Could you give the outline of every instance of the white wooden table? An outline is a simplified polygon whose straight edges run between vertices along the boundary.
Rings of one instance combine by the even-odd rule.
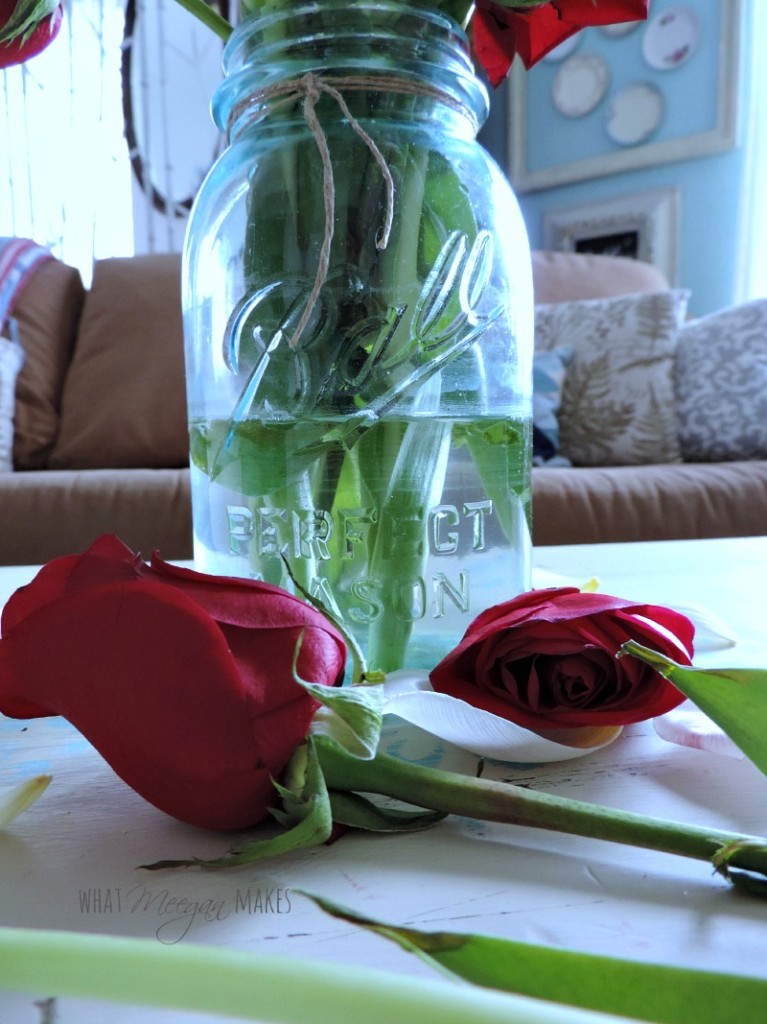
[[[394,946],[329,918],[293,890],[307,889],[378,918],[422,928],[473,931],[641,960],[767,976],[767,903],[736,894],[704,864],[586,839],[452,818],[426,833],[393,837],[348,835],[335,844],[223,873],[182,872],[149,874],[136,866],[164,857],[218,855],[232,839],[189,828],[159,813],[127,788],[78,734],[60,719],[17,721],[0,718],[0,786],[43,771],[55,777],[45,796],[0,836],[0,924],[144,937],[168,944],[187,941],[366,966],[431,977],[429,969]],[[748,761],[706,754],[666,744],[647,723],[628,728],[613,746],[578,760],[537,768],[491,763],[486,774],[554,793],[731,830],[767,835],[767,781]],[[767,538],[539,549],[534,560],[538,570],[584,580],[597,575],[604,593],[673,605],[701,604],[720,615],[739,636],[736,648],[695,658],[698,665],[767,666]],[[212,1024],[210,1015],[163,1012],[59,999],[54,1024]],[[476,760],[406,728],[386,735],[402,754],[473,773]],[[39,1024],[46,1021],[45,993],[0,993],[1,1024]],[[33,574],[31,568],[0,569],[0,604]],[[178,899],[197,903],[197,913],[177,913]]]

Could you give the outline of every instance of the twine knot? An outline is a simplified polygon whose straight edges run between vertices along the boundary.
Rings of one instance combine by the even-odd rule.
[[[247,110],[254,107],[263,112],[266,103],[281,105],[303,99],[302,111],[320,154],[323,171],[323,195],[325,218],[324,236],[313,286],[298,323],[288,343],[290,349],[295,349],[309,321],[329,272],[331,247],[334,233],[335,187],[331,157],[326,135],[315,111],[322,94],[332,97],[355,134],[363,141],[381,170],[386,192],[384,218],[376,236],[376,248],[383,251],[389,243],[394,215],[394,181],[387,162],[376,143],[350,111],[341,90],[350,91],[377,90],[442,100],[458,110],[461,104],[441,89],[426,83],[371,74],[337,76],[320,76],[309,72],[296,79],[267,86],[235,107],[229,122],[230,126]]]

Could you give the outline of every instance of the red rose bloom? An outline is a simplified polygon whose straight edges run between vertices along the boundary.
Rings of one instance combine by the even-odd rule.
[[[597,593],[584,593],[574,588],[532,591],[485,611],[471,624],[459,645],[433,670],[430,677],[433,689],[453,696],[524,727],[535,731],[584,726],[620,726],[661,715],[680,704],[685,698],[663,675],[633,657],[616,658],[621,645],[630,638],[683,664],[690,664],[694,627],[687,617],[662,606],[644,605]]]
[[[18,0],[0,0],[0,69],[22,63],[36,55],[46,48],[58,33],[63,16],[61,6],[57,3],[54,9],[49,11],[41,18],[13,27],[21,29],[18,35],[14,33],[13,38],[7,38],[7,28],[19,5]]]
[[[125,782],[158,808],[188,823],[209,828],[242,828],[262,820],[275,800],[273,781],[305,736],[317,704],[293,678],[293,658],[302,631],[298,675],[312,682],[330,685],[340,683],[347,655],[344,640],[330,622],[310,605],[279,588],[261,582],[209,576],[169,565],[154,556],[149,566],[114,537],[100,538],[85,554],[57,559],[43,568],[31,584],[15,592],[3,611],[0,645],[0,712],[17,719],[61,714],[88,738]]]
[[[528,69],[554,48],[581,29],[593,25],[601,25],[646,19],[649,0],[551,0],[533,7],[511,2],[499,3],[494,0],[477,0],[476,11],[472,24],[473,45],[477,58],[487,73],[491,84],[496,87],[506,76],[516,53]]]

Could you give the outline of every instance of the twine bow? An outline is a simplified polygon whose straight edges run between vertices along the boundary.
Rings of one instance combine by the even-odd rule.
[[[325,216],[325,231],[314,283],[298,324],[289,341],[289,348],[295,349],[312,313],[322,287],[327,279],[330,262],[330,253],[334,232],[335,188],[331,156],[326,137],[316,112],[316,105],[322,93],[328,94],[335,100],[351,128],[365,144],[381,170],[386,190],[386,204],[383,224],[376,235],[376,248],[383,251],[388,245],[393,221],[394,205],[394,181],[387,163],[376,143],[352,114],[340,91],[325,80],[308,72],[294,84],[294,96],[304,94],[303,113],[319,150],[323,169],[323,193]]]
[[[380,251],[387,247],[391,235],[394,213],[394,181],[386,160],[375,142],[351,112],[337,84],[345,91],[358,91],[374,89],[406,95],[428,97],[446,102],[455,109],[461,109],[460,103],[440,89],[422,82],[416,82],[379,75],[319,76],[309,72],[297,79],[268,86],[251,96],[234,110],[230,122],[230,127],[248,109],[255,107],[263,113],[266,103],[281,105],[297,101],[303,97],[303,114],[318,148],[323,168],[323,195],[325,218],[324,236],[314,282],[298,323],[288,342],[290,349],[295,349],[310,319],[321,290],[327,279],[330,265],[330,255],[334,232],[335,200],[335,188],[331,156],[327,138],[316,112],[316,106],[323,93],[333,98],[352,129],[365,144],[381,170],[386,192],[384,219],[376,237],[376,246]]]

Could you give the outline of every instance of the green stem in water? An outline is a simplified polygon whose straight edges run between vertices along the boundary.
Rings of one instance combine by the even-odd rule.
[[[375,793],[434,810],[484,820],[574,834],[710,862],[728,878],[728,866],[767,875],[767,841],[757,837],[692,826],[533,791],[512,785],[414,765],[384,754],[367,761],[354,758],[332,743],[319,740],[318,748],[322,770],[328,788]]]
[[[370,559],[369,571],[372,578],[386,581],[387,587],[386,602],[378,619],[370,625],[368,640],[368,661],[376,670],[393,671],[405,665],[413,619],[398,614],[391,591],[396,582],[401,581],[416,588],[422,583],[428,552],[427,513],[439,500],[446,473],[451,433],[451,423],[436,419],[416,420],[406,425],[392,472],[386,496],[379,506],[381,510],[375,546]],[[394,423],[383,427],[398,430],[401,425]]]

